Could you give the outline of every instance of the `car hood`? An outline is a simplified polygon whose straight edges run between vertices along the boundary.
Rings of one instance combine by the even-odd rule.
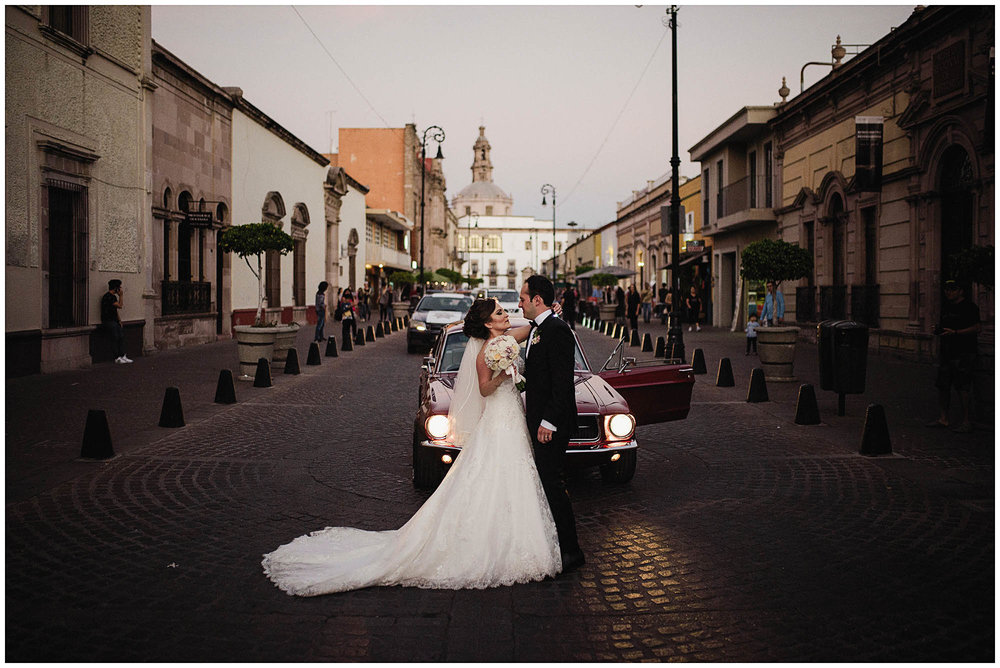
[[[575,383],[575,397],[578,413],[593,413],[598,414],[612,412],[625,412],[629,410],[627,403],[619,393],[602,378],[588,373],[577,375]],[[430,388],[430,398],[432,403],[438,411],[446,412],[451,400],[454,382],[457,376],[453,374],[443,374],[434,378]]]
[[[452,323],[463,318],[465,313],[457,311],[440,311],[434,310],[420,313],[422,317],[414,319],[422,320],[429,324],[436,324],[443,325]]]

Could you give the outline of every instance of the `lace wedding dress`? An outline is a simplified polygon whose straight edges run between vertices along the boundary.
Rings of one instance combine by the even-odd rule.
[[[561,559],[555,524],[535,467],[520,395],[509,379],[488,397],[479,396],[474,360],[485,342],[472,338],[467,346],[455,385],[451,411],[453,437],[465,446],[438,488],[406,524],[397,530],[374,532],[345,527],[330,527],[302,536],[264,556],[262,563],[266,575],[281,589],[291,595],[312,596],[375,586],[396,585],[446,589],[485,588],[539,580],[561,571]]]

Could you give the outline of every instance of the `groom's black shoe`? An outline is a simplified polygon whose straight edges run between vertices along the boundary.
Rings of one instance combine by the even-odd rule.
[[[577,569],[585,564],[585,559],[582,551],[578,551],[570,553],[563,552],[561,556],[562,562],[562,573],[567,573]]]

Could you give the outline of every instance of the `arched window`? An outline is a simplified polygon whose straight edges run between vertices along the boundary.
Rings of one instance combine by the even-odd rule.
[[[293,240],[293,303],[297,306],[306,306],[306,238],[308,233],[306,229],[309,223],[309,211],[304,203],[295,203],[291,219],[291,233]]]
[[[178,224],[177,241],[177,280],[183,282],[190,282],[192,278],[192,229],[185,218],[182,218]],[[178,201],[179,210],[186,213],[192,210],[193,199],[189,191],[182,191],[179,196]]]
[[[265,295],[268,307],[277,307],[281,305],[280,288],[281,275],[280,266],[281,255],[275,251],[267,251],[265,258],[266,263],[265,278]],[[286,213],[284,203],[280,193],[272,191],[268,193],[262,206],[262,222],[269,222],[280,228],[282,224],[282,219]]]
[[[488,235],[486,239],[486,246],[485,250],[489,252],[502,252],[502,244],[500,235],[492,234],[494,235]]]

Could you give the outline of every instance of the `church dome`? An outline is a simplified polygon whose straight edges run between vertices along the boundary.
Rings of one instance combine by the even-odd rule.
[[[501,200],[509,200],[510,196],[503,191],[500,187],[493,183],[488,181],[476,181],[463,188],[458,194],[456,199]]]

